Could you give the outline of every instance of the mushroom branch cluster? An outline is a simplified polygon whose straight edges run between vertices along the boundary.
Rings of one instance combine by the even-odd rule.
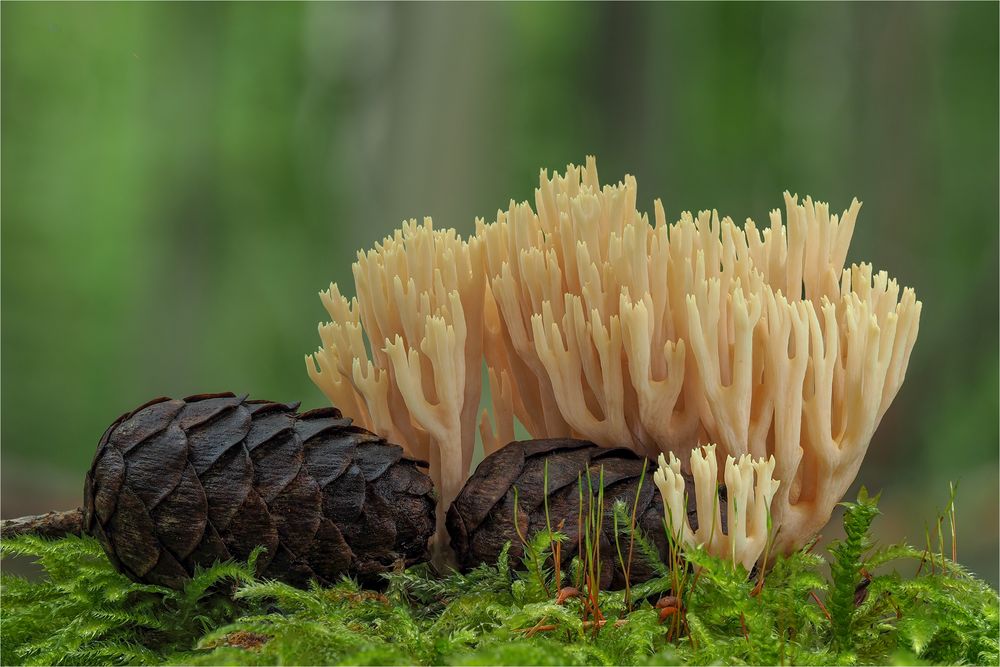
[[[661,453],[658,457],[659,468],[654,472],[653,479],[663,498],[665,524],[671,535],[672,543],[690,546],[703,546],[711,553],[724,557],[750,570],[764,551],[771,537],[768,528],[768,517],[773,497],[781,483],[771,478],[775,467],[775,458],[753,460],[747,455],[741,456],[738,462],[731,456],[726,457],[724,473],[727,495],[727,531],[723,532],[718,494],[718,464],[714,445],[706,445],[691,452],[690,467],[694,479],[697,528],[691,528],[686,509],[688,504],[679,460],[671,452],[667,461]]]
[[[334,284],[320,296],[332,320],[318,327],[323,346],[306,360],[309,375],[330,401],[362,426],[402,446],[414,457],[428,462],[431,477],[439,493],[436,549],[443,549],[444,513],[467,479],[474,451],[476,415],[480,401],[482,364],[484,285],[479,239],[461,240],[453,229],[435,230],[429,217],[419,224],[413,219],[368,252],[359,252],[353,270],[357,295],[349,301]]]
[[[860,203],[856,200],[839,216],[823,203],[784,194],[785,214],[775,209],[762,229],[749,219],[741,226],[708,210],[668,223],[661,202],[655,201],[652,221],[638,210],[635,178],[601,186],[593,157],[584,165],[550,177],[543,170],[533,205],[513,202],[490,223],[477,219],[475,233],[469,240],[412,221],[369,253],[360,253],[354,268],[357,297],[349,302],[334,285],[321,296],[333,321],[320,327],[323,347],[306,361],[312,378],[335,404],[366,427],[428,459],[446,509],[470,470],[484,362],[490,387],[491,411],[484,411],[478,425],[487,455],[512,440],[516,420],[535,438],[578,437],[606,446],[626,446],[646,456],[671,455],[664,469],[679,471],[684,462],[715,460],[701,476],[729,476],[726,458],[732,456],[735,480],[771,461],[760,502],[769,505],[776,549],[787,551],[801,546],[822,527],[856,475],[874,431],[900,388],[917,333],[921,306],[914,293],[868,264],[845,265]],[[733,538],[716,547],[731,555]]]

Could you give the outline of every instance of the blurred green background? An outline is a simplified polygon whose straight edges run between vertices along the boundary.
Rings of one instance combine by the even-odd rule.
[[[349,283],[353,253],[381,238],[405,217],[432,215],[438,223],[471,232],[475,215],[490,217],[511,198],[531,199],[539,168],[559,169],[592,153],[605,180],[636,174],[644,211],[658,195],[673,218],[685,209],[716,208],[725,214],[764,221],[785,188],[845,207],[856,194],[864,203],[850,260],[870,260],[915,289],[925,304],[921,332],[902,391],[877,433],[858,481],[884,492],[880,536],[923,542],[924,526],[947,501],[949,480],[958,480],[959,558],[996,585],[998,574],[998,4],[919,4],[118,4],[2,3],[2,512],[5,517],[77,504],[94,445],[111,419],[153,396],[229,390],[317,406],[324,400],[305,375],[303,356],[319,344],[315,325],[326,315],[316,294],[332,280]]]

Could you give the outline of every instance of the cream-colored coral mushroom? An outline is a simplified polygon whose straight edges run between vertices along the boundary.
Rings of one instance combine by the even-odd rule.
[[[489,225],[480,219],[470,240],[411,221],[369,253],[360,253],[354,268],[357,296],[349,302],[333,284],[322,296],[332,322],[319,327],[323,347],[306,362],[311,378],[348,415],[428,461],[440,494],[437,526],[470,471],[483,363],[487,363],[495,427],[485,413],[478,424],[487,455],[512,439],[516,419],[535,437],[584,437],[606,446],[628,446],[648,457],[669,452],[684,461],[702,443],[717,442],[719,460],[707,468],[709,454],[696,454],[704,475],[728,456],[734,460],[733,484],[743,487],[749,459],[774,461],[774,478],[781,481],[771,505],[777,548],[788,551],[804,544],[826,521],[856,475],[873,433],[900,388],[917,333],[921,306],[913,294],[867,264],[844,266],[860,204],[856,200],[838,217],[824,204],[785,195],[786,221],[776,209],[762,231],[749,219],[742,227],[707,210],[668,225],[661,203],[655,201],[653,221],[637,210],[636,180],[628,176],[615,186],[600,185],[593,158],[550,179],[543,171],[534,205],[513,202]]]
[[[711,554],[727,559],[750,570],[762,555],[771,536],[768,530],[768,517],[772,500],[781,482],[771,479],[775,464],[775,458],[753,460],[747,455],[741,456],[738,462],[730,456],[726,458],[724,474],[727,494],[727,532],[723,532],[717,488],[718,477],[715,445],[707,445],[691,452],[690,465],[694,481],[696,501],[697,530],[691,530],[686,511],[687,501],[679,460],[670,452],[668,462],[661,453],[658,458],[659,467],[654,473],[654,481],[663,498],[665,521],[675,542],[691,547],[702,546]]]
[[[488,335],[497,341],[487,361],[494,385],[495,417],[502,433],[512,432],[508,424],[515,416],[534,437],[578,436],[608,446],[628,446],[646,455],[670,452],[682,458],[700,443],[717,442],[720,457],[774,459],[774,477],[782,482],[772,504],[777,548],[788,551],[804,544],[826,521],[856,475],[874,431],[900,387],[917,333],[921,305],[912,293],[867,264],[844,266],[860,203],[855,200],[841,216],[830,213],[828,205],[785,195],[786,224],[776,209],[762,231],[749,219],[742,227],[707,210],[668,225],[660,202],[655,202],[653,224],[636,209],[636,181],[631,176],[614,186],[600,185],[593,157],[583,168],[570,166],[565,176],[542,176],[533,207],[512,202],[491,224],[478,223],[488,281],[497,313],[488,308]]]
[[[413,219],[369,252],[359,252],[353,271],[358,296],[348,301],[334,284],[320,296],[332,320],[318,327],[323,347],[305,359],[309,375],[334,405],[361,425],[403,446],[412,456],[429,461],[431,477],[438,491],[436,554],[439,563],[445,559],[444,514],[466,480],[473,455],[481,387],[484,286],[479,239],[461,240],[453,229],[435,230],[429,217],[420,225]]]

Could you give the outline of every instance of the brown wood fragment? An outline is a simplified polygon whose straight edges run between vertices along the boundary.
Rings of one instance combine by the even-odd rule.
[[[45,514],[0,520],[0,539],[10,539],[22,535],[34,535],[49,539],[55,539],[71,535],[80,535],[82,530],[83,516],[81,509],[77,508],[72,510],[49,512]]]

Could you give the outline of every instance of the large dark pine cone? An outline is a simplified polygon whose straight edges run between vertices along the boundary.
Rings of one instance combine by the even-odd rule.
[[[578,480],[582,473],[584,487],[583,510],[586,516],[589,501],[586,477],[589,468],[595,499],[603,466],[605,515],[600,540],[602,588],[622,588],[625,582],[615,549],[612,510],[616,498],[625,501],[630,517],[645,459],[628,449],[600,447],[588,441],[569,439],[543,439],[510,443],[482,461],[448,511],[447,524],[452,546],[463,570],[481,563],[495,563],[504,543],[511,542],[511,555],[519,557],[524,553],[514,522],[514,489],[517,488],[518,518],[522,535],[529,537],[546,528],[544,488],[545,464],[548,460],[548,510],[553,531],[562,521],[567,540],[561,545],[561,562],[567,566],[578,550],[580,500]],[[637,526],[655,543],[662,559],[670,555],[663,523],[663,502],[652,478],[657,464],[649,460],[637,505]],[[637,551],[633,555],[630,577],[632,583],[648,580],[653,571]],[[690,477],[685,476],[689,500],[688,515],[692,528],[697,528],[693,483]],[[628,536],[620,537],[626,564]]]
[[[349,573],[367,584],[378,584],[380,572],[426,560],[428,541],[434,530],[434,499],[431,481],[414,460],[404,459],[400,448],[349,422],[335,407],[297,414],[297,405],[251,400],[230,394],[198,395],[181,400],[159,398],[119,418],[103,435],[85,483],[84,530],[97,538],[117,568],[135,580],[173,587],[181,587],[198,566],[208,566],[219,560],[246,559],[257,545],[267,548],[258,561],[258,574],[302,586],[312,578],[326,585]]]

